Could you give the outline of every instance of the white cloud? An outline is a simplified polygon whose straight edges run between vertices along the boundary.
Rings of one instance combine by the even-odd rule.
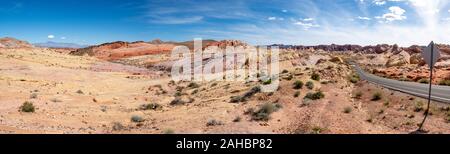
[[[403,20],[407,18],[404,14],[406,11],[403,9],[397,6],[393,6],[389,8],[389,13],[386,13],[381,16],[377,16],[374,18],[380,19],[380,22],[390,22],[398,20]]]
[[[65,40],[66,38],[67,37],[62,37],[59,39]]]
[[[284,10],[281,11],[285,13],[287,12],[288,12],[288,11],[284,9]]]
[[[368,17],[364,17],[358,16],[357,18],[361,20],[370,20],[372,19]]]
[[[307,18],[303,19],[303,21],[312,21],[316,19],[313,18]]]
[[[307,23],[299,21],[298,21],[293,24],[298,25],[299,25],[303,27],[305,30],[309,30],[310,28],[319,27],[320,27],[320,25],[311,23]]]
[[[56,37],[53,35],[48,35],[47,37],[48,39],[52,39]]]
[[[278,18],[274,17],[268,17],[268,20],[276,20]]]
[[[373,3],[376,5],[382,5],[386,4],[386,1],[384,0],[373,0]]]

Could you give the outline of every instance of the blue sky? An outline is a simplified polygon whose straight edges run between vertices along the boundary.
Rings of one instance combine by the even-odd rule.
[[[450,43],[450,0],[276,0],[229,0],[225,1],[211,0],[137,0],[133,1],[115,0],[42,0],[38,1],[26,0],[19,1],[10,0],[0,2],[0,37],[8,36],[29,41],[33,43],[51,41],[84,44],[95,44],[120,40],[125,41],[149,41],[156,38],[168,41],[184,41],[196,38],[211,39],[236,39],[245,41],[256,45],[277,43],[313,45],[318,44],[359,44],[363,45],[383,43],[404,45],[419,44],[426,44],[432,40],[441,43]]]

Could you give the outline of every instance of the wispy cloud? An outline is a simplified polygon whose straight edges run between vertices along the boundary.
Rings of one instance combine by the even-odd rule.
[[[205,1],[200,5],[194,5],[188,9],[181,9],[177,6],[169,5],[165,6],[151,7],[148,20],[159,21],[153,23],[164,24],[173,24],[198,23],[201,28],[197,29],[190,27],[186,27],[190,34],[207,38],[220,39],[241,39],[253,44],[277,43],[294,44],[328,44],[332,43],[370,44],[384,43],[405,45],[418,44],[425,44],[432,40],[449,43],[450,37],[450,22],[446,21],[450,16],[449,12],[440,10],[449,10],[448,4],[450,0],[427,0],[425,4],[423,0],[356,0],[352,2],[345,0],[324,1],[319,2],[314,0],[282,1],[277,3],[253,0],[245,1],[238,1],[232,0],[226,4],[216,1]],[[181,5],[186,6],[189,0],[174,5]],[[178,22],[167,22],[169,21],[180,21]]]

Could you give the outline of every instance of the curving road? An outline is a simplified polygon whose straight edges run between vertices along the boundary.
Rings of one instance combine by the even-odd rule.
[[[360,68],[357,64],[353,63],[352,64],[358,74],[359,74],[360,78],[387,88],[399,91],[417,96],[425,98],[429,98],[428,97],[429,84],[423,84],[412,82],[399,81],[380,77],[369,73],[367,73]],[[432,88],[432,93],[431,98],[432,100],[446,103],[450,103],[450,86],[445,86],[433,85]]]

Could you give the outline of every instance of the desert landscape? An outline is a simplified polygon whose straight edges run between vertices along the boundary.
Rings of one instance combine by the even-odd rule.
[[[266,80],[241,82],[223,81],[195,82],[191,81],[173,81],[170,74],[172,65],[175,60],[170,55],[174,47],[182,45],[193,51],[193,41],[179,42],[167,42],[156,39],[152,41],[126,42],[122,41],[108,43],[81,48],[57,48],[39,47],[22,40],[6,37],[0,39],[0,133],[27,134],[167,134],[268,134],[406,134],[415,131],[423,118],[427,99],[389,89],[369,82],[360,78],[350,62],[357,62],[365,71],[381,77],[410,82],[429,83],[427,66],[420,55],[422,46],[401,47],[397,45],[376,45],[372,46],[342,45],[299,46],[289,45],[270,45],[279,47],[280,83],[277,91],[268,93],[261,92],[259,85],[268,84]],[[450,133],[450,103],[432,101],[429,115],[424,127],[427,132],[433,134]],[[441,43],[440,48],[442,57],[438,62],[435,70],[436,74],[431,82],[437,85],[450,86],[450,46]],[[222,49],[227,46],[252,46],[242,41],[236,40],[204,40],[202,48],[214,46]]]

